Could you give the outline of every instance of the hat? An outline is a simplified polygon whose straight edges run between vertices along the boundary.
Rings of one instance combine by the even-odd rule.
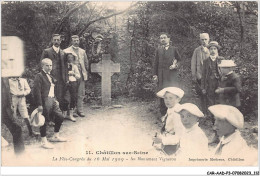
[[[233,60],[221,60],[221,63],[217,66],[222,67],[235,67],[236,65]]]
[[[218,48],[219,49],[222,47],[218,44],[219,43],[215,41],[211,41],[208,45],[208,49],[209,48],[212,46],[214,46]]]
[[[156,95],[161,98],[164,98],[165,93],[168,92],[173,94],[177,96],[181,99],[184,95],[184,91],[182,89],[175,87],[168,87],[166,88],[165,88],[159,91]]]
[[[209,34],[207,33],[201,33],[200,36],[200,40],[201,38],[205,38],[209,39]]]
[[[183,110],[185,110],[192,114],[193,115],[197,116],[198,117],[204,117],[204,115],[201,111],[195,104],[190,103],[186,103],[184,104],[183,104],[175,108],[175,111],[179,113],[180,112]]]
[[[32,113],[30,117],[29,116],[29,120],[32,126],[36,127],[40,127],[44,125],[45,121],[45,118],[42,114],[38,113],[38,108],[36,108]]]
[[[77,35],[72,35],[71,38],[79,38],[79,36]]]
[[[228,105],[224,105],[218,104],[220,105],[215,105],[211,106],[208,108],[210,112],[214,115],[215,118],[223,120],[226,120],[231,124],[237,128],[243,128],[244,122],[244,118],[242,113],[236,108],[232,106]]]

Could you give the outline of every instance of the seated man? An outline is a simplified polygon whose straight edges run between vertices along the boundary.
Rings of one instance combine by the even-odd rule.
[[[202,130],[198,125],[199,118],[203,118],[205,116],[204,115],[196,105],[189,103],[185,103],[176,108],[176,112],[180,113],[182,123],[186,129],[180,139],[180,147],[177,153],[178,156],[186,157],[195,156],[200,157],[205,156],[203,157],[207,156],[208,152],[208,140],[205,134]]]
[[[52,120],[55,124],[54,129],[54,133],[55,131],[53,138],[50,139],[50,141],[55,142],[66,142],[66,139],[61,138],[59,135],[59,131],[61,126],[64,119],[64,116],[63,116],[58,103],[55,97],[54,92],[55,81],[54,79],[50,74],[50,73],[52,69],[52,62],[50,59],[46,58],[41,61],[42,69],[42,71],[36,75],[34,82],[34,86],[33,93],[35,100],[35,102],[38,107],[38,112],[42,112],[44,117],[45,117],[45,121],[44,125],[40,128],[42,147],[47,149],[51,149],[54,147],[47,141],[46,134],[46,123]]]
[[[184,128],[181,121],[180,116],[180,115],[175,112],[175,109],[181,105],[179,103],[184,94],[184,92],[182,89],[175,87],[168,87],[163,89],[157,93],[157,96],[164,99],[165,104],[168,109],[166,115],[162,117],[162,122],[164,123],[163,127],[161,130],[161,134],[157,136],[157,134],[153,139],[156,148],[163,151],[165,154],[170,155],[174,154],[178,148],[180,136],[182,135]]]
[[[219,155],[223,157],[235,157],[239,156],[244,153],[243,151],[248,148],[246,141],[243,139],[238,129],[239,129],[243,128],[244,122],[244,118],[242,113],[236,108],[232,106],[228,105],[213,105],[208,108],[210,112],[214,115],[215,121],[215,129],[217,133],[220,138],[220,141],[215,150],[215,155]]]

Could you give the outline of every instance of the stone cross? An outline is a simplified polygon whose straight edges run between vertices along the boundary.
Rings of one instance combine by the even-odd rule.
[[[101,80],[102,98],[102,105],[105,106],[110,106],[111,104],[111,76],[116,72],[120,72],[120,64],[112,62],[110,58],[111,57],[110,54],[103,54],[102,56],[102,60],[98,63],[92,63],[91,66],[91,72],[96,72],[101,76]]]

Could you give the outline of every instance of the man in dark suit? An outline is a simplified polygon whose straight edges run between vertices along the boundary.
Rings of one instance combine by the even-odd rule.
[[[179,87],[178,72],[177,68],[181,59],[178,51],[177,48],[170,45],[170,39],[169,34],[165,33],[161,33],[160,37],[160,41],[163,47],[159,47],[156,51],[155,62],[154,60],[153,80],[158,81],[158,86],[159,90],[160,90],[167,87]],[[160,101],[160,111],[162,115],[166,115],[167,108],[164,103],[163,99],[162,98]]]
[[[44,148],[49,149],[53,148],[53,144],[52,146],[47,140],[46,135],[46,122],[52,121],[55,123],[54,130],[54,135],[50,140],[50,141],[55,142],[66,142],[66,139],[61,138],[59,135],[59,131],[63,121],[64,117],[59,107],[59,103],[57,101],[55,97],[54,90],[56,80],[53,77],[50,73],[52,69],[52,63],[51,59],[46,58],[41,61],[42,67],[42,68],[41,72],[36,75],[34,82],[33,94],[34,96],[35,102],[38,107],[38,112],[42,113],[45,118],[45,123],[40,129],[41,136],[42,142],[41,146]]]
[[[233,71],[235,69],[236,65],[233,60],[222,60],[220,65],[219,66],[221,73],[221,78],[220,83],[218,88],[215,92],[219,95],[219,103],[222,104],[231,105],[239,109],[241,105],[240,99],[240,95],[242,88],[240,77],[240,76]]]
[[[63,111],[67,111],[68,109],[67,110],[68,105],[67,104],[68,102],[64,100],[65,93],[65,89],[64,88],[68,79],[66,72],[65,64],[64,59],[65,61],[65,54],[63,50],[61,49],[60,48],[61,38],[59,34],[53,34],[52,38],[52,42],[53,46],[44,50],[41,57],[41,60],[45,58],[48,58],[52,60],[52,69],[51,74],[56,80],[57,81],[55,85],[55,95],[60,105],[60,109]]]

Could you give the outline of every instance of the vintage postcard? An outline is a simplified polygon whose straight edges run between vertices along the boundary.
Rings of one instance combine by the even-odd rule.
[[[258,1],[252,1],[137,1],[133,2],[87,1],[1,1],[1,24],[2,28],[1,47],[2,104],[1,127],[1,162],[3,166],[138,166],[152,167],[167,166],[200,166],[258,166],[258,42]],[[246,174],[257,175],[257,172]]]

